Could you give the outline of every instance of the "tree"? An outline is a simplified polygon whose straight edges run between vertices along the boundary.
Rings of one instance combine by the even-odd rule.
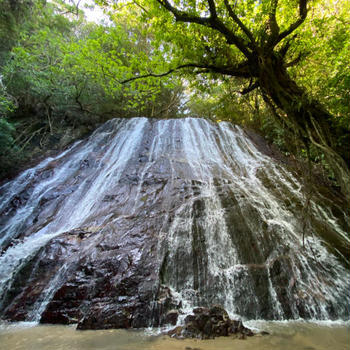
[[[12,43],[5,41],[9,34],[9,29],[0,22],[0,178],[13,175],[31,159],[38,158],[50,150],[58,150],[95,129],[97,125],[111,118],[140,116],[153,117],[165,116],[174,117],[181,113],[181,98],[182,90],[181,81],[168,78],[161,81],[134,81],[126,85],[120,83],[138,74],[142,74],[160,65],[159,59],[162,55],[150,46],[147,31],[140,22],[132,24],[125,20],[112,26],[87,22],[82,11],[78,8],[79,1],[52,0],[52,1],[0,0],[0,16],[14,25],[13,35],[9,38]],[[28,12],[24,23],[17,23],[15,19],[21,22],[11,11],[19,10],[19,4]]]
[[[246,94],[258,88],[267,104],[271,107],[275,120],[297,136],[309,153],[310,145],[322,152],[345,196],[350,202],[350,176],[349,167],[344,160],[344,156],[336,143],[337,137],[350,132],[337,124],[335,117],[292,78],[289,68],[298,64],[309,49],[304,47],[297,53],[297,37],[302,35],[302,26],[309,12],[317,6],[318,1],[304,0],[291,1],[283,0],[266,0],[260,1],[250,0],[233,2],[228,0],[203,0],[199,1],[187,0],[161,0],[143,1],[129,1],[141,10],[141,18],[153,26],[158,34],[158,45],[173,58],[169,63],[173,65],[167,72],[146,74],[142,77],[163,76],[181,69],[191,70],[192,74],[210,74],[234,77],[247,80],[247,86],[240,93]]]

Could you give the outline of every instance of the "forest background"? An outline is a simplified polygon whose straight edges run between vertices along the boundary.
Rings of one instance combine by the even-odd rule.
[[[110,118],[121,117],[179,118],[188,116],[208,118],[213,121],[229,121],[258,132],[309,176],[320,176],[349,200],[350,136],[350,2],[345,0],[295,0],[197,1],[133,0],[115,1],[97,0],[95,5],[104,10],[105,20],[99,23],[87,21],[80,0],[0,0],[0,179],[10,178],[23,168],[54,152],[62,150],[74,141],[91,133],[96,127]]]

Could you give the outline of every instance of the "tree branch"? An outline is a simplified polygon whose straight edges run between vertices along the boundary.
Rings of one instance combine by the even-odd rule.
[[[138,1],[134,0],[131,2],[133,3],[138,7],[144,12],[147,14],[150,13],[145,9],[146,8],[141,5],[141,3],[140,5]]]
[[[209,17],[203,17],[191,15],[185,12],[179,10],[175,7],[170,4],[168,0],[157,0],[158,3],[173,14],[175,17],[176,21],[186,22],[195,23],[206,26],[209,26],[211,18]]]
[[[212,18],[217,18],[217,15],[216,8],[214,0],[208,0],[209,8],[210,13]]]
[[[286,41],[283,45],[278,52],[278,53],[282,59],[283,58],[286,56],[286,55],[290,47],[291,43],[296,37],[298,35],[294,35],[291,37],[287,39],[289,40],[286,40]]]
[[[269,13],[269,17],[268,24],[270,31],[270,36],[268,40],[268,46],[273,47],[274,45],[274,43],[278,37],[280,29],[277,22],[276,17],[276,12],[278,4],[278,0],[272,0],[271,3],[271,8]]]
[[[289,26],[289,28],[279,34],[275,44],[276,45],[282,40],[289,35],[301,25],[305,20],[307,16],[307,4],[308,0],[299,0],[299,18],[293,23]]]
[[[222,21],[217,18],[211,22],[211,28],[215,29],[224,35],[226,39],[228,44],[233,45],[235,45],[244,55],[249,60],[252,56],[251,52],[248,49],[248,44],[244,42],[244,40],[236,35],[230,30],[226,27]]]
[[[293,60],[285,64],[286,69],[287,67],[291,67],[299,63],[303,57],[304,55],[301,53],[299,53],[297,57]]]
[[[248,87],[244,88],[240,93],[241,95],[245,95],[253,91],[257,88],[259,87],[259,83],[257,80],[256,82],[252,84],[251,82]]]
[[[247,78],[251,77],[250,70],[249,72],[247,60],[240,64],[234,67],[226,66],[221,66],[207,65],[192,63],[181,65],[171,69],[166,72],[158,74],[152,73],[137,76],[121,81],[120,80],[120,84],[125,84],[137,80],[146,78],[153,77],[157,78],[166,76],[171,74],[178,70],[186,68],[197,68],[202,69],[194,72],[195,74],[212,73],[218,73],[231,76]]]
[[[230,16],[233,20],[241,29],[246,35],[249,39],[255,48],[256,44],[255,40],[251,32],[244,24],[235,13],[232,7],[229,3],[228,0],[224,0],[224,3],[227,10]]]
[[[210,13],[210,17],[203,17],[192,15],[178,9],[170,4],[169,0],[157,0],[158,3],[173,14],[175,16],[175,20],[179,22],[196,23],[216,30],[225,36],[228,44],[234,45],[244,54],[246,58],[251,58],[251,53],[248,49],[248,45],[244,41],[243,39],[235,35],[232,31],[227,28],[221,20],[217,17],[215,5],[213,0],[208,0],[209,7]]]

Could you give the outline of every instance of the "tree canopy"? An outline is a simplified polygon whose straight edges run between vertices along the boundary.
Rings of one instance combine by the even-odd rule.
[[[153,43],[157,48],[162,50],[169,67],[168,71],[148,73],[144,77],[165,75],[184,69],[194,75],[210,74],[212,79],[224,81],[230,76],[241,82],[246,81],[245,87],[239,92],[242,96],[258,89],[261,97],[270,108],[275,123],[297,139],[307,155],[313,152],[320,154],[345,194],[350,198],[350,187],[349,158],[344,149],[344,144],[339,143],[340,138],[349,140],[348,109],[345,101],[349,94],[348,82],[349,74],[342,69],[350,65],[345,53],[347,45],[346,41],[349,5],[306,0],[290,1],[285,0],[245,1],[213,0],[191,1],[162,0],[144,1],[122,1],[115,4],[116,17],[129,11],[130,5],[138,9],[139,19],[152,28],[155,38]],[[314,59],[333,60],[332,74],[323,76],[329,89],[315,89],[307,83],[320,81],[319,73],[323,68],[321,62],[309,64]],[[329,98],[330,91],[340,93],[342,100],[339,104],[337,97]],[[109,1],[100,1],[101,4],[107,5]],[[307,63],[301,63],[311,56]]]

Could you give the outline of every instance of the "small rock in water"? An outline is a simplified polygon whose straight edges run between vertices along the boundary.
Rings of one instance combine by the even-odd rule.
[[[171,310],[166,314],[165,323],[167,324],[176,325],[179,314],[180,313],[176,310]]]
[[[182,326],[178,326],[176,327],[171,330],[167,332],[167,336],[168,335],[171,337],[177,337],[175,338],[181,337],[181,333],[183,329],[183,327]]]
[[[244,326],[241,321],[233,320],[230,319],[225,309],[218,305],[216,305],[211,308],[195,308],[193,311],[193,315],[188,315],[185,319],[185,326],[179,326],[169,331],[167,334],[172,337],[181,338],[189,338],[212,339],[218,336],[227,336],[235,334],[239,336],[240,339],[244,339],[248,336],[253,336],[254,334],[252,331]]]

